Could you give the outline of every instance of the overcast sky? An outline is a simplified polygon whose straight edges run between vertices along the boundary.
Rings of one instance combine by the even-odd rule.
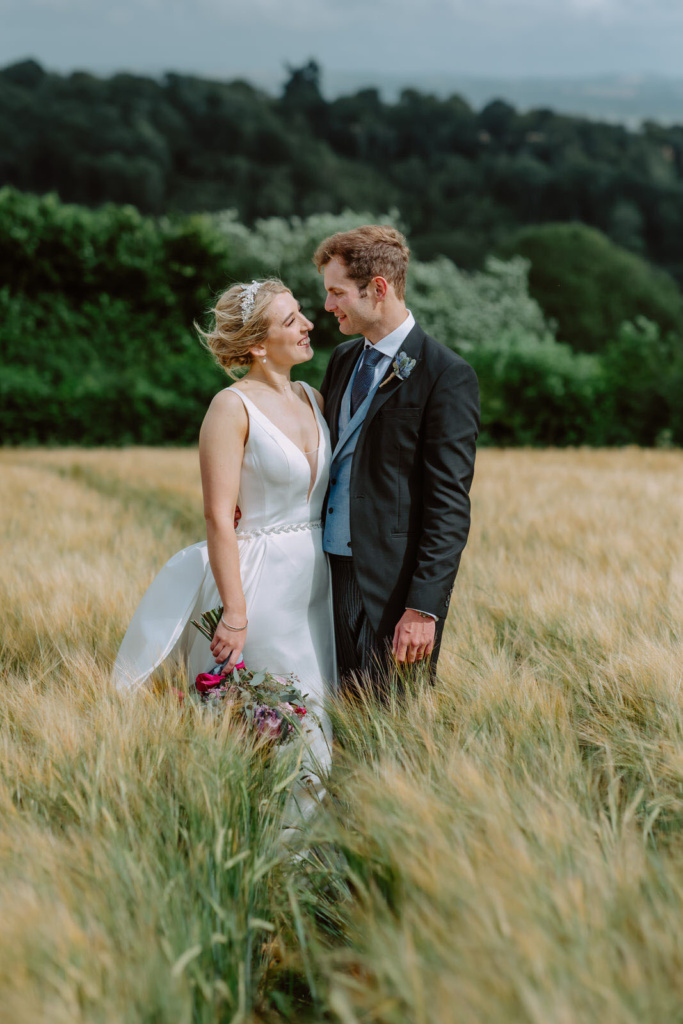
[[[414,78],[436,73],[494,76],[574,76],[608,74],[683,74],[683,0],[366,0],[253,0],[242,4],[229,0],[0,0],[0,66],[31,55],[53,70],[89,69],[102,74],[121,69],[155,73],[170,69],[226,78],[252,73],[284,75],[285,63],[298,65],[312,56],[331,71],[397,73]]]

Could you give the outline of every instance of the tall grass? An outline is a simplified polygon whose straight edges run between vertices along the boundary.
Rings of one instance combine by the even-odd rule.
[[[326,807],[301,837],[304,856],[296,860],[279,837],[294,755],[272,763],[226,728],[217,731],[159,687],[154,693],[121,699],[107,684],[107,672],[128,619],[145,586],[172,551],[201,537],[201,509],[195,452],[181,451],[71,452],[2,452],[2,667],[6,680],[0,712],[0,996],[7,1021],[208,1021],[295,1020],[421,1024],[498,1021],[601,1022],[683,1020],[683,715],[683,458],[677,452],[481,452],[473,496],[473,532],[455,592],[436,686],[420,686],[387,707],[370,701],[332,708],[337,744]]]

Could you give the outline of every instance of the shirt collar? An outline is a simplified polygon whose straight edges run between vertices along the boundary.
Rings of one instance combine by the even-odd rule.
[[[374,344],[366,339],[364,349],[371,348],[390,358],[397,355],[398,351],[415,324],[415,320],[413,314],[408,310],[408,316],[396,329],[376,343]]]

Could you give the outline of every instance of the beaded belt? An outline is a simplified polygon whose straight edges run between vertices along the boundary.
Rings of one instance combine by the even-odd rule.
[[[241,533],[238,531],[236,534],[238,540],[250,540],[263,535],[282,534],[317,530],[322,528],[322,524],[321,520],[307,522],[286,524],[279,526],[267,527],[249,532]]]

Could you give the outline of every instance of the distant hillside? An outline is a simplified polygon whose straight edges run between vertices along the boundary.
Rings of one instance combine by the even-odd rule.
[[[409,88],[444,98],[455,93],[460,95],[475,107],[481,107],[496,99],[502,99],[524,111],[547,107],[559,113],[623,124],[636,129],[645,121],[653,120],[666,125],[683,124],[683,79],[644,75],[555,78],[542,76],[513,78],[442,73],[432,74],[353,72],[325,69],[322,81],[322,93],[330,100],[365,88],[377,88],[385,101],[395,102],[403,90]],[[283,85],[283,75],[279,72],[251,72],[250,80],[273,94],[279,94]]]
[[[623,124],[636,129],[645,121],[653,120],[666,125],[683,124],[683,79],[663,78],[652,76],[603,76],[592,78],[504,78],[440,75],[408,80],[397,76],[384,78],[374,82],[388,101],[397,98],[403,88],[412,87],[444,97],[457,92],[478,108],[498,98],[524,110],[548,108],[560,113]],[[346,75],[327,73],[325,77],[331,96],[345,92],[352,88],[361,88],[373,81],[371,76],[359,76],[351,82]]]
[[[0,183],[39,193],[55,190],[62,199],[92,206],[108,201],[132,204],[151,214],[234,209],[247,225],[262,217],[337,213],[347,208],[381,212],[397,208],[421,259],[444,253],[465,268],[481,266],[485,255],[507,244],[523,225],[578,220],[602,230],[616,243],[663,266],[683,282],[683,127],[663,128],[650,123],[639,130],[553,112],[547,106],[522,113],[500,99],[477,108],[459,95],[441,97],[409,88],[388,101],[373,87],[327,99],[316,63],[293,70],[277,97],[245,81],[223,82],[170,73],[161,80],[121,73],[105,79],[81,72],[65,76],[47,72],[32,60],[0,70]]]

